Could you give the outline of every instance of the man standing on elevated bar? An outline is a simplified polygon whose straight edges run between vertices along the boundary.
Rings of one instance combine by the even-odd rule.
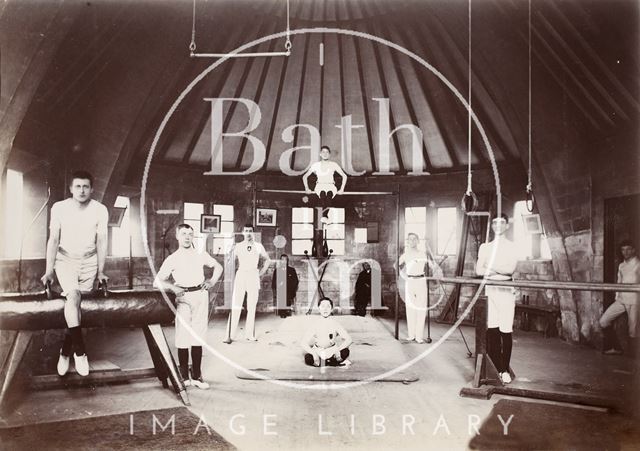
[[[71,352],[73,351],[76,371],[82,376],[89,375],[89,364],[85,351],[81,327],[81,294],[92,291],[96,277],[103,283],[108,279],[104,272],[104,268],[107,250],[107,238],[108,212],[106,206],[90,198],[93,192],[93,176],[85,171],[73,172],[70,188],[72,197],[55,203],[51,209],[50,228],[50,236],[47,244],[46,263],[46,270],[41,280],[45,286],[53,282],[55,272],[65,297],[64,314],[68,329],[67,329],[57,365],[58,374],[63,377],[68,371]]]
[[[516,291],[514,287],[490,286],[490,280],[511,280],[518,261],[518,251],[514,243],[505,237],[505,233],[509,226],[507,217],[503,215],[493,219],[491,225],[495,235],[494,240],[483,244],[479,247],[476,274],[484,276],[489,280],[485,289],[487,300],[487,352],[495,365],[504,383],[510,383],[512,379],[509,371],[512,348],[512,335],[515,310]],[[494,260],[490,260],[495,251]]]

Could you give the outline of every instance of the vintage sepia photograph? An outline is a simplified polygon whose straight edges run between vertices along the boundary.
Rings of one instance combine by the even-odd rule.
[[[640,0],[0,0],[0,449],[5,450],[301,450],[622,450],[640,448]]]

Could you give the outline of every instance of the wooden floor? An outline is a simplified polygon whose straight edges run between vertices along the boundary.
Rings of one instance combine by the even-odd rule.
[[[202,416],[211,427],[239,449],[445,449],[466,449],[474,433],[468,423],[499,421],[488,416],[499,397],[487,401],[459,397],[459,390],[472,380],[474,359],[468,358],[460,335],[457,331],[432,352],[407,369],[420,375],[419,381],[409,384],[382,382],[337,389],[322,388],[318,383],[300,383],[296,387],[265,381],[247,381],[235,377],[239,368],[289,369],[301,366],[301,353],[297,342],[311,317],[297,316],[284,319],[271,315],[260,317],[257,323],[258,342],[237,341],[228,346],[222,343],[226,318],[214,318],[210,324],[207,342],[218,356],[205,351],[203,373],[212,386],[210,390],[189,389],[193,412]],[[622,399],[629,398],[634,368],[630,358],[605,356],[592,349],[568,344],[558,339],[545,339],[539,333],[515,333],[513,366],[520,380],[544,381],[575,388],[585,388],[615,395]],[[46,390],[27,393],[14,411],[4,419],[6,426],[52,421],[135,411],[136,421],[152,421],[144,417],[144,411],[181,405],[173,393],[162,388],[155,379],[126,384],[61,390]],[[391,320],[343,316],[338,318],[353,335],[352,358],[354,368],[385,371],[407,362],[429,349],[432,345],[404,344],[393,339]],[[142,334],[139,330],[91,330],[87,342],[90,358],[108,360],[123,368],[137,368],[151,365]],[[434,343],[446,332],[448,326],[434,325],[432,331]],[[473,346],[473,328],[463,328],[467,341]],[[173,345],[173,329],[166,328],[168,342]]]

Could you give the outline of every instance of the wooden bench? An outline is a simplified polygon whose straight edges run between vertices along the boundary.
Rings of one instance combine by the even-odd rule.
[[[552,336],[557,336],[557,330],[556,323],[560,316],[560,311],[559,307],[551,305],[533,305],[526,303],[521,304],[516,304],[515,312],[516,314],[521,314],[523,319],[523,330],[530,330],[530,316],[541,317],[544,322],[544,329],[543,333],[545,338],[548,338]]]

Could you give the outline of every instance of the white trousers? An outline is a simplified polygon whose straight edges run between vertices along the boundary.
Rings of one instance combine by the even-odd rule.
[[[208,326],[208,311],[209,293],[206,291],[201,290],[192,292],[186,292],[177,299],[175,330],[175,343],[177,348],[188,348],[192,346],[203,346],[198,338],[206,342],[206,337]]]
[[[245,337],[255,337],[255,317],[260,285],[260,281],[259,270],[239,271],[235,275],[232,304],[230,338],[234,338],[239,324],[245,293],[247,297],[247,314],[245,326]]]
[[[485,286],[485,293],[488,299],[487,312],[487,328],[499,328],[500,332],[509,333],[513,332],[513,325],[515,313],[515,289],[511,287],[491,286]]]
[[[408,338],[411,339],[422,340],[424,335],[424,331],[427,309],[427,284],[425,278],[415,278],[407,277],[405,284],[405,306],[407,322]]]
[[[638,304],[636,303],[624,303],[618,300],[617,300],[608,307],[600,319],[599,323],[602,328],[610,326],[615,320],[617,318],[626,312],[628,315],[628,326],[629,336],[633,338],[637,336]]]

